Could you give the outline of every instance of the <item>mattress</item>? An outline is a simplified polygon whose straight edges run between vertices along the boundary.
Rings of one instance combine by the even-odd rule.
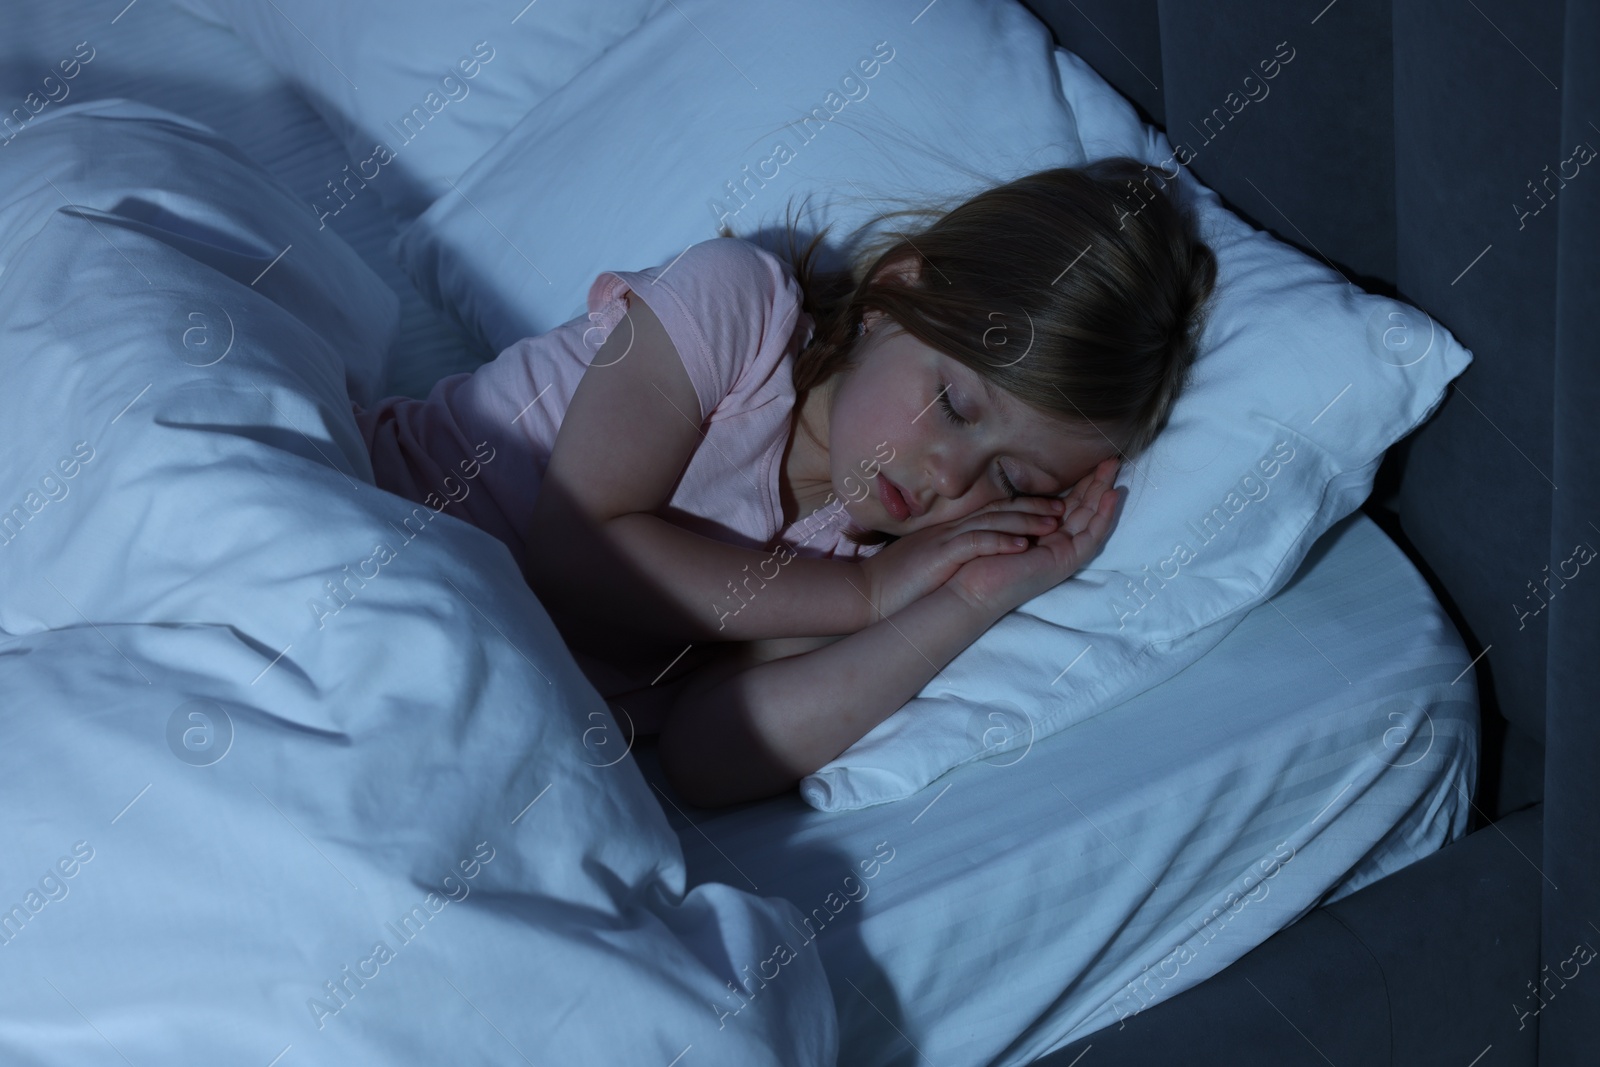
[[[1479,717],[1468,657],[1456,631],[1415,568],[1370,519],[1358,512],[1328,531],[1281,594],[1252,611],[1216,648],[1179,674],[1136,698],[1016,752],[960,767],[909,800],[852,811],[821,813],[792,796],[712,812],[677,803],[645,741],[635,751],[683,844],[690,877],[785,896],[808,917],[788,944],[795,951],[814,940],[828,974],[840,1021],[841,1066],[1024,1064],[1196,985],[1304,914],[1428,855],[1466,832],[1476,780]],[[746,989],[731,990],[722,1011],[760,994],[762,974],[752,969]],[[992,729],[1019,728],[1002,713]]]
[[[841,1064],[1023,1064],[1203,981],[1318,904],[1339,898],[1435,850],[1465,833],[1477,762],[1477,702],[1462,643],[1418,573],[1371,521],[1357,514],[1325,535],[1294,581],[1193,666],[1139,697],[1016,752],[957,769],[911,800],[854,811],[819,813],[792,795],[709,813],[675,800],[647,741],[632,750],[684,846],[692,885],[715,882],[790,899],[806,917],[788,944],[795,951],[814,941],[826,965],[840,1019]],[[153,0],[118,2],[98,6],[96,23],[64,8],[32,4],[7,11],[0,36],[0,99],[20,100],[54,61],[87,38],[97,56],[74,83],[74,100],[122,96],[189,115],[219,130],[311,204],[347,162],[330,130],[292,89],[231,33]],[[401,336],[389,358],[388,392],[422,396],[436,379],[493,358],[422,300],[386,250],[396,224],[374,197],[357,199],[329,223],[400,296]],[[709,1011],[730,1021],[784,971],[761,961]],[[1026,730],[1026,713],[997,707],[992,730]]]

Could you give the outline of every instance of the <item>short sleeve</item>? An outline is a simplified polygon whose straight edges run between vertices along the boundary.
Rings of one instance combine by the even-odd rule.
[[[627,310],[621,296],[628,290],[644,301],[660,320],[682,359],[700,402],[702,423],[738,386],[741,376],[754,364],[774,361],[788,346],[801,310],[801,292],[790,271],[776,256],[740,238],[717,237],[695,244],[669,263],[637,272],[602,272],[591,285],[587,302],[590,319],[608,335]]]

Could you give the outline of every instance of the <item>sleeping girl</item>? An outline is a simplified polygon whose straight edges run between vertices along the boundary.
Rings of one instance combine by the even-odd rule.
[[[900,233],[841,273],[822,273],[812,261],[826,229],[797,255],[792,224],[786,260],[731,234],[701,242],[654,269],[601,272],[587,292],[587,316],[514,344],[478,370],[441,379],[424,400],[391,397],[357,414],[379,485],[413,501],[444,489],[449,512],[501,539],[618,723],[657,737],[663,772],[686,802],[713,806],[779,794],[832,759],[915,696],[945,665],[1006,613],[1067,579],[1101,549],[1121,496],[1112,487],[1121,459],[1137,456],[1163,427],[1188,372],[1217,265],[1166,191],[1149,189],[1149,168],[1120,157],[1033,174],[980,193],[913,234]],[[470,494],[448,492],[465,477],[477,479]]]

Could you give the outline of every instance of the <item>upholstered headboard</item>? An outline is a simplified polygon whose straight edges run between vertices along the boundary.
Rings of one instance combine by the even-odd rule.
[[[1177,144],[1189,144],[1191,171],[1245,218],[1335,267],[1364,288],[1413,303],[1446,327],[1477,356],[1433,418],[1389,453],[1365,509],[1404,548],[1446,606],[1473,654],[1483,713],[1483,764],[1477,806],[1481,823],[1544,800],[1544,957],[1565,955],[1600,893],[1600,864],[1590,836],[1600,797],[1593,761],[1600,752],[1600,566],[1590,565],[1600,537],[1600,352],[1593,316],[1600,305],[1600,147],[1600,8],[1591,4],[1514,4],[1492,0],[1218,0],[1202,5],[1156,0],[1027,0],[1062,45],[1081,55]],[[1555,1019],[1541,1021],[1541,1045],[1561,1043]]]

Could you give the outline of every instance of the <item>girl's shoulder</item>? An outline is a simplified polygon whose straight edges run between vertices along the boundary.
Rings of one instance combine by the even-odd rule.
[[[734,237],[716,237],[693,244],[659,266],[640,271],[603,271],[592,284],[588,302],[589,315],[603,335],[618,325],[626,311],[622,299],[626,289],[642,300],[658,318],[689,374],[701,404],[701,419],[708,418],[729,396],[739,395],[725,413],[756,407],[771,392],[782,392],[783,361],[804,321],[800,288],[781,259],[750,241]]]
[[[782,259],[751,241],[735,237],[719,236],[693,244],[666,262],[640,271],[606,270],[592,283],[588,301],[592,319],[602,305],[618,298],[626,287],[645,300],[665,323],[676,309],[698,322],[708,339],[744,324],[784,323],[795,318],[803,303],[803,293],[789,266]],[[676,306],[671,309],[656,306],[665,302]]]
[[[794,296],[798,303],[799,287],[790,267],[783,259],[755,243],[743,238],[719,235],[693,245],[681,255],[680,260],[693,257],[692,265],[697,271],[721,276],[727,281],[746,281],[754,284],[756,288]],[[675,261],[662,266],[660,277],[669,277],[673,267],[677,265]]]

